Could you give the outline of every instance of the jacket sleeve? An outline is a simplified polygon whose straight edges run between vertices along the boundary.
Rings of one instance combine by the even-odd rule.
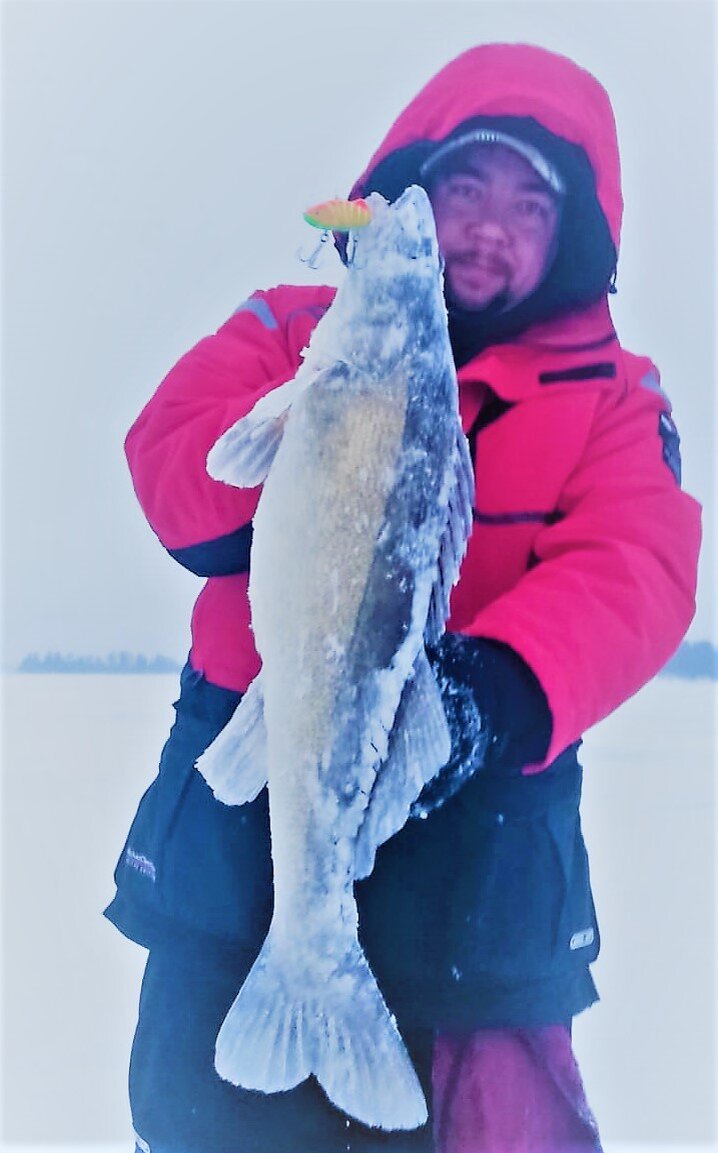
[[[534,543],[534,563],[509,591],[483,608],[465,632],[504,643],[524,659],[545,693],[552,716],[552,737],[544,760],[526,771],[538,771],[651,679],[677,649],[694,615],[701,522],[701,505],[680,489],[676,434],[665,395],[638,386],[618,402],[614,396],[601,399],[583,458],[568,480],[560,499],[558,520],[540,531]]]
[[[170,554],[191,571],[206,577],[247,571],[252,519],[261,489],[241,490],[212,479],[206,471],[206,456],[218,437],[251,409],[258,398],[294,376],[298,366],[293,362],[272,307],[274,290],[255,293],[216,333],[199,341],[170,371],[130,429],[125,442],[125,450],[137,498],[152,529]]]

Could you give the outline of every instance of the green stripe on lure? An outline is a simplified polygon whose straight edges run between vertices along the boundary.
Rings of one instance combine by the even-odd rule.
[[[372,220],[372,212],[363,198],[352,200],[332,199],[310,207],[303,215],[305,220],[313,227],[336,232],[348,232],[354,229],[365,227]]]

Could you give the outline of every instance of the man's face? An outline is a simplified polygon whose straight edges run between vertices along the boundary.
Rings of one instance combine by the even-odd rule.
[[[505,145],[476,143],[465,147],[458,155],[448,158],[445,167],[437,169],[428,189],[436,224],[439,247],[445,262],[445,277],[451,299],[466,309],[480,310],[499,298],[505,299],[505,307],[511,307],[531,294],[547,273],[555,254],[560,215],[560,200],[523,157]]]

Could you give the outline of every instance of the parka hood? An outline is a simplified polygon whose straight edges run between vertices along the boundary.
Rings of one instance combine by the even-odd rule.
[[[450,334],[457,364],[464,363],[488,344],[511,339],[529,328],[590,307],[613,290],[622,218],[619,153],[613,111],[606,91],[591,74],[564,56],[533,45],[499,43],[473,47],[449,63],[425,85],[395,121],[350,192],[351,199],[377,191],[393,202],[410,183],[422,184],[421,167],[438,147],[474,128],[494,128],[537,148],[564,177],[566,190],[555,261],[536,292],[511,309],[471,311],[449,305]],[[345,260],[345,240],[337,236],[337,247]]]
[[[410,147],[415,152],[417,169],[435,145],[456,133],[463,124],[474,118],[529,118],[555,136],[583,149],[593,172],[597,199],[607,222],[616,251],[619,247],[623,204],[621,192],[620,164],[615,123],[610,100],[604,88],[590,73],[566,57],[535,45],[498,43],[475,46],[448,63],[421,90],[397,118],[351,190],[352,199],[371,190],[371,177],[380,164],[393,154]]]

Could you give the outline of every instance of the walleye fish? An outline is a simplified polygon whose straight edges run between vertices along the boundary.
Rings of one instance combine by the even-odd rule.
[[[417,1128],[428,1119],[424,1095],[396,1025],[361,949],[353,882],[371,873],[377,847],[403,827],[414,799],[450,756],[450,738],[442,702],[424,647],[441,636],[472,523],[472,466],[458,414],[458,393],[442,289],[442,267],[427,193],[414,185],[392,206],[376,193],[368,197],[373,222],[354,234],[355,251],[333,304],[315,328],[296,378],[272,391],[220,438],[208,456],[208,470],[214,478],[247,488],[265,481],[254,520],[249,591],[254,635],[263,666],[226,727],[197,763],[218,799],[232,805],[251,801],[268,781],[274,880],[274,913],[266,941],[218,1033],[214,1063],[222,1079],[268,1093],[289,1089],[314,1074],[333,1105],[367,1125],[389,1130]]]

